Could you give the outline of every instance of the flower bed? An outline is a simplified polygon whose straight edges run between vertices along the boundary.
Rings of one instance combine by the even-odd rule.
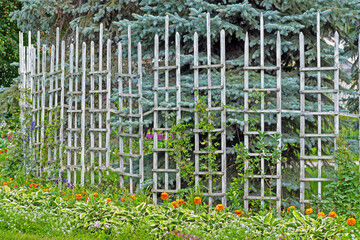
[[[163,201],[161,207],[150,204],[151,200],[148,196],[140,195],[129,195],[111,199],[106,193],[94,192],[87,189],[78,189],[74,187],[63,189],[58,186],[43,186],[32,181],[28,186],[20,187],[9,179],[10,182],[3,183],[0,192],[0,231],[9,230],[36,234],[56,236],[64,236],[82,232],[99,236],[124,239],[124,235],[128,239],[306,239],[360,239],[359,230],[359,225],[354,218],[338,215],[334,212],[328,213],[316,213],[311,209],[306,209],[306,215],[301,213],[292,206],[284,210],[280,219],[274,212],[270,212],[246,213],[241,209],[231,210],[219,204],[209,212],[201,197],[197,196],[178,200],[172,198],[166,193],[161,194]]]

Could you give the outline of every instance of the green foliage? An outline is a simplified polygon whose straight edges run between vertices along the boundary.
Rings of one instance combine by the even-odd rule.
[[[195,104],[195,112],[198,114],[199,122],[197,126],[200,131],[199,138],[199,145],[204,147],[200,147],[200,151],[205,151],[207,154],[201,154],[199,158],[200,165],[200,169],[207,172],[206,179],[210,178],[215,182],[218,178],[213,173],[217,172],[219,168],[217,160],[218,153],[216,152],[220,145],[220,141],[218,140],[220,133],[218,132],[212,133],[211,131],[215,129],[217,124],[216,123],[222,122],[218,115],[213,112],[208,110],[208,106],[205,102],[205,96],[201,96]],[[198,92],[194,94],[199,94]]]
[[[337,212],[341,214],[345,214],[349,216],[354,216],[358,217],[360,210],[360,206],[359,167],[356,163],[357,159],[357,155],[355,155],[350,149],[345,139],[344,141],[343,136],[337,139],[338,148],[337,149],[337,154],[335,160],[335,164],[337,164],[337,170],[333,171],[333,175],[337,180],[330,183],[326,186],[324,194],[326,198],[325,198],[323,206],[324,210],[329,210],[333,209]]]
[[[180,171],[181,178],[187,181],[188,185],[192,185],[194,180],[194,176],[193,174],[194,170],[193,161],[191,161],[192,151],[193,146],[192,139],[193,133],[190,129],[190,124],[182,122],[176,123],[176,113],[174,112],[172,113],[166,113],[165,119],[171,122],[171,126],[170,131],[168,135],[168,140],[165,140],[165,144],[166,148],[173,150],[169,154],[177,163],[181,172]]]
[[[32,235],[50,236],[54,239],[67,236],[76,239],[87,239],[91,238],[106,239],[180,239],[175,236],[176,232],[193,235],[207,239],[297,239],[346,239],[360,237],[358,226],[346,226],[346,217],[340,216],[334,219],[329,217],[315,219],[309,215],[304,216],[295,210],[282,218],[277,218],[273,212],[259,212],[250,217],[238,216],[232,211],[224,210],[220,211],[212,210],[208,212],[206,208],[198,208],[194,210],[192,200],[195,195],[189,195],[185,198],[185,204],[175,208],[168,203],[161,206],[155,206],[142,201],[140,196],[136,195],[136,200],[127,198],[125,202],[113,200],[109,203],[104,200],[105,193],[99,193],[99,197],[94,197],[90,194],[89,200],[75,200],[73,196],[82,189],[67,189],[64,194],[59,192],[57,186],[50,186],[50,192],[25,187],[15,188],[13,187],[18,179],[14,179],[12,183],[0,189],[0,236],[11,231]],[[88,189],[83,189],[88,193],[92,192]]]
[[[0,86],[5,87],[9,87],[13,80],[13,78],[17,77],[18,73],[17,65],[12,65],[12,63],[18,62],[19,57],[18,48],[19,50],[18,39],[18,29],[16,26],[16,22],[11,22],[11,12],[21,9],[21,4],[19,0],[4,0],[0,2]]]
[[[314,219],[307,215],[305,216],[295,210],[291,213],[295,216],[292,218],[285,224],[289,228],[294,229],[294,232],[290,234],[290,237],[295,237],[291,239],[334,239],[340,232],[344,231],[345,227],[341,223],[335,219],[327,217],[323,218]]]
[[[242,205],[242,200],[238,199],[243,195],[244,191],[242,185],[246,179],[251,179],[255,172],[261,172],[261,165],[260,167],[261,159],[263,158],[267,168],[267,171],[272,175],[276,175],[276,164],[282,161],[281,153],[287,149],[285,147],[280,145],[280,138],[281,136],[277,134],[271,135],[264,133],[258,132],[258,136],[256,138],[256,150],[260,153],[258,156],[252,157],[249,156],[249,150],[245,147],[243,143],[235,145],[237,156],[235,163],[238,165],[236,166],[237,172],[237,176],[233,177],[228,194],[227,195],[233,207],[237,207]],[[268,195],[272,196],[274,194],[272,190],[274,183],[274,179],[263,178],[269,189]],[[245,163],[246,159],[248,162],[248,167],[245,171]],[[271,211],[271,201],[269,206]],[[261,173],[266,175],[266,172]]]

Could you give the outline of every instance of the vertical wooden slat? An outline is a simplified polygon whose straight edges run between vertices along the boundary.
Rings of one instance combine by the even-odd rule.
[[[197,131],[196,130],[195,135],[195,183],[195,187],[196,191],[200,190],[199,175],[199,146],[199,132]],[[198,35],[196,31],[194,34],[194,87],[197,88],[199,87],[199,69],[197,68],[198,64]],[[194,115],[194,125],[195,129],[198,130],[199,118],[198,114],[195,110]],[[196,104],[199,100],[199,92],[195,92],[194,100]]]
[[[210,13],[207,13],[206,17],[207,35],[206,33],[207,45],[207,65],[210,66],[211,64],[211,39],[210,18]],[[212,169],[208,165],[209,171],[208,187],[209,199],[209,208],[213,207],[212,206],[212,200],[213,200],[211,195],[213,191],[213,184]],[[210,109],[211,108],[212,100],[212,91],[208,88],[207,94],[208,106],[206,106]],[[211,87],[212,84],[211,79],[211,69],[207,68],[208,87]],[[212,133],[208,133],[208,145],[210,146],[212,145],[211,134]],[[212,121],[208,123],[212,124]],[[210,111],[208,113],[210,116]]]
[[[40,77],[36,77],[36,85],[37,87],[35,91],[37,91],[36,97],[37,101],[36,100],[37,104],[36,109],[37,107],[38,111],[36,111],[36,122],[37,126],[41,126],[41,109],[42,111],[41,104],[41,95],[40,91],[42,90],[42,85],[40,79],[42,77],[38,76]],[[40,36],[40,32],[38,32],[37,51],[38,55],[37,56],[37,74],[40,74],[42,70],[40,65],[41,61],[40,59],[41,57]],[[39,145],[41,142],[41,128],[36,128],[36,141]],[[39,161],[41,154],[41,145],[37,147],[37,152],[38,152],[36,157],[38,158],[37,161]],[[38,177],[39,171],[39,164],[36,164],[36,174]],[[24,55],[25,57],[25,53],[24,51]]]
[[[30,98],[32,102],[29,111],[33,110],[34,111],[36,107],[35,104],[35,88],[34,83],[35,85],[35,80],[33,76],[36,72],[36,52],[34,47],[33,44],[31,48],[32,58],[31,56],[32,62],[31,66],[30,85]],[[35,136],[36,128],[32,130],[31,135],[30,143],[31,155],[32,156],[31,161],[32,163],[37,165],[36,162],[36,150],[38,146],[34,147],[34,142],[36,141]],[[33,122],[35,122],[36,118],[36,112],[32,112],[32,119],[31,126],[33,126]],[[27,164],[23,164],[25,165],[25,171],[28,172]],[[23,56],[23,52],[21,55]],[[20,61],[22,61],[21,59],[20,57]]]
[[[264,26],[263,13],[261,13],[260,22],[260,66],[264,68]],[[264,122],[265,122],[264,118],[264,114],[262,111],[260,115],[261,132],[263,133],[265,130],[265,126]],[[261,177],[261,197],[263,198],[265,195],[265,179]],[[264,158],[265,157],[261,156],[261,174],[265,176],[265,163]],[[262,90],[264,87],[264,70],[260,70],[260,79],[261,83],[260,83]],[[262,94],[261,97],[261,110],[264,110],[264,94]],[[265,200],[261,199],[261,206],[264,206],[264,201]]]
[[[138,57],[138,73],[139,77],[138,84],[138,95],[139,93],[138,105],[140,118],[139,119],[139,136],[140,134],[139,143],[139,154],[141,155],[139,161],[139,170],[140,178],[139,182],[141,188],[141,185],[144,181],[144,164],[143,143],[144,139],[143,126],[143,110],[141,101],[142,97],[142,46],[140,42],[139,41],[137,47],[138,53],[137,51]]]
[[[46,108],[45,103],[46,89],[45,85],[46,79],[46,52],[47,50],[46,45],[43,45],[42,52],[42,85],[41,108],[41,143],[40,158],[42,160],[44,156],[42,156],[42,152],[41,150],[44,149],[45,133],[45,110],[46,112],[45,106]],[[42,170],[43,166],[41,162],[40,166],[40,170],[39,174],[41,178],[42,176]]]
[[[168,67],[169,55],[168,50],[169,52],[169,20],[168,15],[166,15],[165,20],[165,57],[164,61],[165,67]],[[169,95],[168,91],[169,83],[169,71],[167,68],[165,71],[165,102],[168,103],[169,101]],[[165,153],[165,171],[168,171],[169,167],[169,155],[167,151]],[[169,184],[169,176],[168,172],[165,172],[165,190],[168,190]],[[168,133],[166,130],[165,135],[165,141],[169,140],[168,139]],[[166,119],[165,122],[165,129],[168,129],[168,124]],[[167,110],[166,113],[168,113]]]
[[[41,70],[41,44],[40,31],[38,31],[37,34],[37,74],[40,74]],[[42,88],[40,84],[40,77],[35,77],[37,78],[33,80],[37,82],[36,86],[38,87],[36,88],[38,89],[34,90],[38,92],[37,97],[37,109],[41,109],[40,96],[40,95],[39,91],[43,89]],[[40,128],[36,128],[36,142],[39,143],[41,142],[41,137],[40,132],[41,134],[41,130]],[[41,112],[42,111],[36,111],[36,122],[37,126],[41,126],[40,118]],[[37,151],[36,149],[37,154],[35,157],[35,159],[41,159],[40,154],[41,156],[41,145],[39,146],[37,146]],[[36,174],[38,177],[39,173],[39,167],[37,163],[36,166]]]
[[[103,60],[103,25],[101,22],[100,26],[99,39],[99,72],[103,71],[102,70]],[[99,120],[98,121],[98,125],[99,129],[103,129],[103,113],[100,111],[98,115]],[[97,95],[99,96],[98,100],[99,102],[98,103],[99,109],[102,109],[103,94],[101,92]],[[102,148],[102,133],[100,130],[98,133],[98,142],[99,148]],[[99,90],[101,91],[102,89],[103,80],[102,78],[102,74],[99,74],[98,81]],[[98,154],[99,160],[98,158],[99,168],[103,167],[102,166],[102,151],[99,151]],[[99,181],[100,184],[101,182],[101,178],[102,172],[101,174],[101,169],[98,169]]]
[[[340,70],[339,55],[339,35],[337,31],[336,31],[334,36],[335,40],[334,53],[334,65],[337,69],[334,73],[334,90],[336,91],[334,94],[334,109],[335,113],[334,122],[334,132],[337,138],[339,135],[339,74]],[[334,153],[336,153],[337,149],[337,141],[335,137],[334,139]],[[337,165],[335,162],[335,169],[337,169]]]
[[[93,168],[95,159],[95,153],[93,149],[95,146],[95,139],[94,132],[90,131],[90,144],[91,149],[90,154],[90,158],[91,174],[91,183],[93,186],[95,182],[94,177],[95,173]],[[94,94],[90,94],[90,111],[91,109],[90,116],[90,126],[93,130],[95,127],[95,115],[93,111],[94,109]],[[94,43],[92,40],[91,44],[90,63],[90,71],[94,73],[95,56],[95,52]],[[90,91],[92,91],[95,89],[94,76],[92,73],[90,76]]]
[[[249,113],[245,112],[249,110],[249,98],[248,91],[244,91],[244,120],[245,124],[244,129],[245,134],[244,135],[244,144],[246,149],[249,149],[249,138],[248,133],[249,129],[248,114]],[[244,65],[245,69],[244,72],[244,88],[247,89],[249,88],[249,71],[245,68],[250,66],[249,65],[249,41],[248,32],[246,32],[244,51]],[[249,166],[248,167],[249,164],[247,159],[245,159],[244,166],[244,172],[245,176],[244,183],[244,205],[245,211],[248,211],[249,207],[249,202],[247,198],[249,195],[249,179],[247,175],[247,170]]]
[[[154,45],[154,66],[156,69],[154,72],[154,90],[155,88],[154,95],[154,108],[158,108],[158,90],[157,92],[158,84],[158,75],[159,73],[157,69],[159,65],[159,38],[157,34],[155,34]],[[157,182],[157,173],[156,171],[154,172],[153,173],[153,189],[155,190],[153,193],[153,198],[154,204],[157,204],[157,191],[156,193],[158,183]],[[158,152],[154,150],[153,155],[153,170],[157,170],[158,166]],[[157,131],[154,131],[153,144],[154,149],[158,149],[158,135]],[[158,129],[158,111],[154,109],[154,129]]]
[[[21,133],[23,136],[25,132],[24,123],[25,119],[24,114],[23,104],[24,106],[23,100],[24,96],[22,84],[23,84],[25,77],[24,71],[23,52],[23,33],[21,32],[19,32],[19,60],[20,65],[19,69],[20,73],[20,82],[18,86],[20,91],[20,97],[19,101],[20,105],[20,119],[21,129]]]
[[[119,138],[119,149],[120,173],[124,172],[124,159],[123,155],[120,154],[125,152],[124,151],[124,143],[122,135],[120,135]],[[123,78],[119,76],[118,80],[119,100],[119,110],[120,114],[123,109],[123,98],[121,94],[123,93],[123,82],[122,84]],[[120,75],[123,73],[122,70],[122,44],[120,41],[118,44],[118,74]],[[120,187],[124,189],[124,176],[120,174]],[[123,126],[121,125],[120,125],[119,130],[120,134],[123,130]],[[122,122],[123,120],[121,113],[119,116],[119,121]]]
[[[175,38],[176,58],[176,67],[177,65],[176,73],[176,84],[177,88],[176,95],[176,105],[178,110],[177,111],[176,120],[176,124],[180,124],[181,122],[181,104],[180,106],[181,98],[181,65],[180,60],[181,62],[180,55],[180,36],[178,32],[176,32]],[[176,163],[176,169],[178,169],[178,170],[176,174],[176,190],[182,189],[181,188],[181,179],[179,165],[177,160]]]
[[[226,148],[226,108],[224,107],[221,113],[221,128],[223,128],[223,130],[221,134],[221,149],[223,152],[221,156],[221,171],[223,172],[222,179],[222,190],[221,190],[223,195],[222,199],[222,203],[225,207],[226,205],[226,192],[227,186],[226,188],[227,169]],[[221,91],[221,102],[222,106],[226,106],[226,80],[225,73],[226,75],[225,48],[225,32],[223,28],[220,33],[220,64],[222,65],[221,70],[221,84],[223,87]]]
[[[320,12],[318,12],[317,15],[317,67],[320,68],[321,66],[321,45],[320,24]],[[320,135],[322,131],[322,116],[320,115],[319,114],[317,118],[318,122],[318,126],[317,133]],[[321,147],[322,143],[322,141],[321,137],[318,137],[317,142],[318,143],[317,148],[317,153],[319,157],[322,155]],[[317,71],[317,90],[321,90],[321,70]],[[318,178],[321,178],[322,172],[322,160],[318,159]],[[317,95],[317,99],[318,107],[316,111],[321,112],[321,95],[320,91]],[[321,199],[321,185],[322,185],[321,181],[318,181],[318,198]]]
[[[73,98],[71,92],[73,92],[73,77],[74,57],[74,45],[72,44],[70,45],[69,66],[69,74],[70,72],[69,81],[69,93],[70,91],[68,105],[68,110],[73,110]],[[68,130],[67,135],[67,144],[68,148],[67,153],[67,177],[69,184],[71,181],[71,167],[70,169],[72,153],[73,152],[70,148],[72,147],[72,137],[74,141],[75,140],[74,135],[71,130]],[[72,112],[68,112],[68,128],[70,129],[72,128],[73,116]]]
[[[82,47],[82,85],[81,83],[82,89],[82,94],[81,111],[82,109],[81,118],[81,185],[83,186],[85,182],[85,147],[86,121],[85,117],[86,111],[86,44],[87,43],[83,42]]]
[[[48,119],[50,124],[51,124],[53,119],[54,103],[53,105],[54,97],[54,91],[53,93],[54,87],[54,66],[55,50],[56,52],[55,47],[53,44],[50,49],[51,54],[50,52],[51,57],[50,58],[50,78],[49,94]],[[54,143],[49,141],[48,144],[47,149],[48,147],[48,164],[49,166],[53,156],[53,149],[55,144]],[[54,135],[54,140],[56,140],[56,138]]]
[[[277,87],[279,90],[277,93],[277,102],[276,107],[279,112],[277,114],[277,134],[281,134],[282,132],[282,117],[281,113],[282,105],[281,78],[281,40],[280,33],[278,30],[277,34],[276,45],[276,65],[278,68],[276,75],[277,83]],[[282,187],[282,179],[281,158],[281,154],[280,157],[277,161],[276,172],[278,177],[276,181],[276,187],[277,185],[276,193],[277,199],[278,197],[277,204],[277,212],[279,216],[281,212]],[[278,149],[281,149],[282,142],[282,138],[280,138],[278,144]]]
[[[132,67],[131,44],[131,25],[128,25],[128,74],[131,75],[132,73]],[[129,112],[130,116],[129,121],[131,122],[134,120],[131,116],[133,112],[133,99],[131,96],[129,99]],[[133,154],[133,138],[129,136],[129,155]],[[133,174],[133,160],[131,156],[129,158],[129,170],[130,174]],[[128,77],[128,84],[129,94],[132,94],[132,77]],[[129,176],[130,184],[130,194],[133,194],[133,177]],[[133,132],[133,126],[129,124],[129,133],[132,134]]]
[[[59,158],[61,169],[62,171],[63,169],[63,153],[64,135],[64,131],[65,111],[65,107],[64,109],[65,101],[65,43],[63,40],[61,43],[61,83],[60,102],[61,106],[60,107],[60,137],[59,154]]]
[[[303,92],[305,88],[305,72],[301,71],[301,69],[305,68],[305,59],[304,40],[304,36],[302,32],[301,32],[299,36],[300,52],[300,112],[303,113],[305,110],[305,96]],[[301,158],[305,156],[305,138],[301,137],[303,138],[300,138],[300,179],[304,179],[305,177],[305,163],[303,158]],[[304,210],[305,206],[304,202],[305,198],[305,183],[304,181],[300,181],[300,205],[302,210]],[[302,114],[300,116],[300,135],[304,135],[305,133],[305,116]]]
[[[106,149],[107,147],[106,154],[106,167],[109,168],[110,166],[110,140],[111,132],[110,125],[110,121],[111,113],[110,115],[111,107],[110,103],[111,93],[111,41],[109,38],[107,41],[107,72],[108,70],[107,77],[107,89],[106,106],[107,110],[106,121],[106,131],[107,129],[106,136]]]
[[[40,46],[41,42],[40,31],[38,31],[37,34],[37,73],[40,73],[41,70],[40,65],[40,58],[41,44]]]
[[[78,73],[79,71],[79,30],[77,26],[76,28],[75,41],[75,72]],[[78,122],[80,122],[79,126],[81,126],[81,122],[80,117],[78,113],[74,113],[74,128],[78,128]],[[75,75],[75,91],[79,91],[79,79],[79,75]],[[74,147],[77,148],[78,144],[78,140],[79,136],[77,131],[75,131],[74,136]],[[75,99],[74,106],[74,110],[78,110],[80,106],[81,109],[81,105],[79,106],[78,102],[79,96],[77,95]],[[76,167],[77,163],[77,153],[79,153],[75,150],[73,156],[74,160],[74,164]],[[76,186],[77,178],[77,172],[78,172],[75,168],[74,173],[74,183]],[[82,84],[82,81],[80,81],[80,84]],[[81,160],[81,155],[80,158]]]

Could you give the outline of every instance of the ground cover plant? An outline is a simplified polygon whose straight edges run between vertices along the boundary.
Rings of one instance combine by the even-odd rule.
[[[49,179],[18,178],[1,179],[0,202],[0,229],[5,238],[15,233],[32,236],[37,235],[44,238],[49,237],[60,238],[70,236],[80,239],[92,238],[105,239],[306,239],[360,239],[359,223],[355,219],[344,214],[340,215],[334,211],[317,213],[311,208],[306,209],[304,214],[293,206],[284,209],[280,216],[269,209],[256,212],[245,212],[241,209],[235,209],[218,204],[215,208],[209,210],[200,193],[190,192],[177,200],[175,195],[164,193],[160,194],[163,201],[159,206],[151,205],[151,199],[148,194],[129,195],[124,192],[116,194],[110,191],[94,192],[94,189],[77,187]]]

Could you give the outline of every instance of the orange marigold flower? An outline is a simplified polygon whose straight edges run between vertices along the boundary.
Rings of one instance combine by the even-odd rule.
[[[125,197],[123,197],[122,200],[122,202],[125,202]]]
[[[49,192],[50,192],[50,189],[47,188],[46,191]]]
[[[329,216],[332,218],[336,218],[337,215],[336,212],[333,211],[329,213]]]
[[[98,197],[98,193],[94,192],[93,195],[94,197]]]
[[[221,204],[219,204],[214,208],[219,211],[224,209],[224,206]]]
[[[356,221],[355,218],[350,218],[348,219],[347,220],[347,224],[352,226],[355,225]]]
[[[83,195],[86,195],[86,192],[85,191],[81,191],[82,196]]]
[[[289,212],[293,209],[294,210],[297,208],[294,206],[289,206],[287,210]]]
[[[162,194],[161,192],[161,199],[165,200],[169,198],[169,196],[167,192],[163,192]]]
[[[313,211],[311,208],[307,208],[309,209],[306,209],[306,214],[310,214],[314,212]]]
[[[133,195],[129,197],[132,199],[135,200],[137,198]]]
[[[239,216],[243,215],[243,214],[242,210],[235,210],[235,214]]]
[[[201,198],[199,197],[195,197],[194,199],[194,203],[197,204],[201,204]]]
[[[76,194],[75,197],[77,199],[81,199],[82,197],[82,195],[80,194]]]
[[[320,218],[323,217],[321,218],[325,217],[325,216],[324,212],[319,212],[317,215],[318,218]]]
[[[178,200],[178,205],[180,206],[185,204],[185,201],[183,199],[179,199],[181,200]]]
[[[9,178],[9,180],[12,180],[14,178]]]
[[[178,207],[178,202],[177,201],[174,201],[170,203],[172,204],[174,208]]]
[[[18,188],[18,185],[14,185],[14,188]]]
[[[32,182],[34,180],[30,179],[29,181]]]
[[[64,194],[64,191],[61,190],[60,193],[63,194]]]
[[[111,202],[111,199],[110,198],[106,198],[104,199],[108,202],[107,203]]]
[[[43,192],[46,192],[46,189],[42,189]]]
[[[36,183],[32,183],[28,186],[31,188],[36,188],[38,185]]]
[[[5,182],[3,184],[4,186],[7,185],[5,186],[9,185]]]
[[[89,197],[86,197],[86,201],[90,200],[89,199]]]

